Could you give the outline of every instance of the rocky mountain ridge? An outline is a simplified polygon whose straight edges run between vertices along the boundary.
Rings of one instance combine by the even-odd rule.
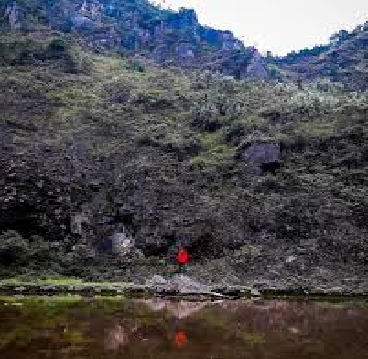
[[[298,52],[292,52],[283,57],[268,57],[266,61],[270,65],[277,65],[277,69],[283,71],[283,78],[296,81],[314,81],[321,78],[328,79],[333,82],[340,83],[348,89],[353,90],[353,89],[363,91],[367,89],[368,83],[368,21],[366,23],[355,27],[352,31],[342,30],[332,35],[328,44],[316,46],[311,49],[305,49]]]
[[[266,77],[266,71],[263,61],[259,53],[255,48],[247,47],[229,31],[218,30],[199,24],[197,16],[194,10],[181,8],[178,12],[159,9],[145,0],[118,1],[114,0],[65,0],[61,1],[43,0],[28,1],[22,0],[6,1],[2,0],[0,4],[4,22],[8,28],[15,30],[22,30],[33,31],[43,26],[56,30],[82,35],[90,47],[101,50],[112,49],[124,51],[129,54],[141,54],[161,64],[171,64],[194,69],[207,69],[224,73],[239,78],[252,76],[259,77]]]

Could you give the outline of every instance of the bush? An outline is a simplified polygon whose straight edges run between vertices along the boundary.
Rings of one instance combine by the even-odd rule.
[[[9,230],[0,235],[0,261],[2,265],[6,266],[10,266],[16,264],[20,264],[27,260],[28,253],[29,249],[29,245],[28,241],[24,238],[17,232],[13,230]]]
[[[142,73],[146,72],[145,66],[140,61],[136,60],[129,60],[126,65],[126,69],[132,71]]]
[[[31,64],[35,63],[38,58],[40,58],[43,51],[42,47],[36,42],[29,39],[15,38],[6,39],[0,39],[0,64],[7,65],[22,65]]]
[[[46,241],[43,237],[34,235],[29,238],[23,238],[17,231],[9,230],[0,235],[0,266],[5,267],[20,266],[30,268],[32,267],[37,268],[49,268],[52,261],[56,264],[62,261],[65,255],[55,244],[55,242]]]
[[[49,43],[49,44],[46,50],[47,56],[47,58],[52,59],[59,59],[66,55],[69,50],[70,52],[70,46],[65,40],[58,38],[53,40]]]
[[[243,123],[239,122],[233,122],[226,130],[224,133],[224,139],[226,142],[230,142],[234,144],[235,145],[239,145],[242,140],[245,137],[246,133],[246,129]]]

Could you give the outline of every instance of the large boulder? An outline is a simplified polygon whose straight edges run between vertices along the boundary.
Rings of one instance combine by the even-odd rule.
[[[256,174],[261,174],[265,172],[274,172],[280,165],[280,155],[281,153],[280,148],[280,144],[276,143],[258,142],[250,145],[245,149],[244,149],[242,154],[242,158],[250,167],[252,171]]]
[[[134,249],[135,243],[134,239],[129,235],[124,232],[117,232],[113,234],[111,238],[112,242],[112,252],[121,256],[127,255],[129,253]]]

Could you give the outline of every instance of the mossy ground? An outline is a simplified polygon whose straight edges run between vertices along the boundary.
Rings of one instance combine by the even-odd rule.
[[[85,47],[82,40],[70,39],[59,33],[47,35],[13,33],[0,38],[2,44],[15,43],[12,57],[4,58],[0,71],[1,124],[6,134],[1,199],[8,217],[3,221],[1,231],[16,230],[27,240],[15,249],[15,263],[1,268],[3,277],[26,272],[72,276],[94,280],[131,280],[137,272],[143,278],[153,273],[164,274],[174,269],[165,249],[161,251],[165,236],[188,236],[196,246],[194,269],[209,257],[208,274],[217,266],[223,274],[239,275],[239,282],[252,272],[285,271],[285,257],[299,250],[304,261],[295,270],[302,272],[332,264],[346,268],[348,277],[366,266],[367,248],[367,228],[364,216],[367,211],[367,93],[348,92],[332,84],[322,89],[317,83],[305,84],[302,89],[292,83],[273,83],[231,80],[207,73],[193,73],[176,68],[162,69],[142,58],[133,59],[141,66],[132,66],[132,59],[110,52],[96,53]],[[242,147],[257,141],[271,141],[281,144],[281,167],[275,172],[254,176],[241,158]],[[120,224],[134,235],[138,247],[145,250],[148,258],[130,260],[103,256],[96,250]],[[109,225],[91,225],[81,240],[67,230],[72,215],[87,206],[95,223],[100,223],[104,216],[113,217],[122,204],[133,208],[133,219]],[[33,229],[41,239],[36,240],[11,219],[19,208],[37,209],[40,214]],[[57,56],[50,52],[59,38],[65,46]],[[250,246],[259,246],[259,269],[256,264],[258,255],[245,250]],[[0,252],[6,257],[12,249],[7,247]],[[235,242],[238,252],[231,252]],[[32,37],[32,47],[27,45]]]

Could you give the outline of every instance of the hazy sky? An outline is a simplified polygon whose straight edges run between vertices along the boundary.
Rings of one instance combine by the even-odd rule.
[[[245,0],[155,0],[156,3],[160,3],[175,9],[182,7],[194,8],[197,12],[201,23],[215,28],[231,30],[236,36],[244,41],[246,45],[254,45],[262,51],[270,50],[275,54],[284,54],[290,51],[312,46],[327,42],[331,34],[341,29],[351,30],[357,25],[368,21],[368,0],[253,0],[249,1]]]

